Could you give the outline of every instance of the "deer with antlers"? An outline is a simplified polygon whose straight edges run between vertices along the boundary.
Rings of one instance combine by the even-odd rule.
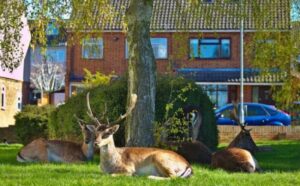
[[[95,130],[95,125],[86,125],[84,121],[75,116],[81,128],[84,140],[82,144],[78,144],[73,142],[68,141],[54,140],[48,140],[41,138],[34,140],[30,143],[23,147],[17,155],[17,162],[53,162],[66,163],[83,162],[88,161],[93,159],[94,150]]]
[[[135,106],[137,99],[137,97],[134,93],[131,97],[130,105],[127,110],[125,114],[121,115],[116,121],[109,123],[103,124],[94,116],[88,101],[88,114],[90,118],[98,124],[96,131],[96,138],[95,143],[100,149],[100,166],[103,172],[114,175],[125,175],[129,176],[138,175],[144,175],[150,178],[155,179],[166,179],[176,177],[186,178],[192,176],[192,169],[189,163],[181,156],[175,152],[156,148],[130,147],[116,148],[114,142],[113,135],[117,132],[119,127],[118,123],[127,117],[131,113]],[[87,94],[87,101],[89,98],[89,94]]]
[[[256,151],[257,147],[252,138],[250,134],[251,129],[246,129],[245,126],[240,123],[238,115],[238,107],[236,103],[234,103],[233,111],[232,109],[231,114],[231,118],[236,121],[241,128],[241,132],[239,134],[230,144],[226,149],[213,153],[211,165],[215,168],[221,168],[228,171],[238,171],[251,173],[256,171],[258,172],[262,171],[257,162],[250,152],[251,150]]]

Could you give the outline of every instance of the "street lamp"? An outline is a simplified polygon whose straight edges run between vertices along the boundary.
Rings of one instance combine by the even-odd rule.
[[[240,124],[244,126],[244,120],[245,122],[244,115],[244,16],[243,18],[244,9],[243,0],[240,0],[240,12],[241,10],[240,17],[240,114],[239,116]]]

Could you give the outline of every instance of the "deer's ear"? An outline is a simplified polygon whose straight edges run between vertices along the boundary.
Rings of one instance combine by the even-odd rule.
[[[119,128],[119,125],[115,125],[109,128],[107,128],[105,132],[110,135],[114,134]]]
[[[95,132],[96,130],[95,126],[93,125],[86,125],[86,128],[91,132]]]

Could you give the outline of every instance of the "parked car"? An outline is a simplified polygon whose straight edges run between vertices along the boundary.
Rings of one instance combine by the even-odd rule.
[[[291,119],[290,115],[276,108],[275,107],[275,106],[257,103],[244,103],[245,120],[245,124],[249,126],[261,126],[265,125],[280,126],[287,126],[291,124]],[[237,125],[237,123],[233,120],[230,117],[231,110],[233,109],[233,105],[232,104],[228,104],[216,110],[215,111],[215,115],[217,120],[217,124],[220,125]]]

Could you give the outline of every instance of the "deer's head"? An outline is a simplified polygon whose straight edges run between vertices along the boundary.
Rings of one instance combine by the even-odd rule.
[[[75,115],[73,116],[76,118],[77,122],[79,125],[81,129],[83,135],[84,141],[87,144],[94,141],[95,137],[96,129],[95,125],[86,124],[86,122],[79,118]]]
[[[119,129],[119,125],[112,125],[114,126],[98,127],[96,134],[96,138],[95,143],[98,147],[100,147],[104,146],[111,142],[113,134]]]
[[[87,95],[87,106],[88,110],[87,113],[90,118],[98,125],[95,129],[94,127],[95,133],[95,144],[100,147],[106,145],[112,141],[113,139],[113,134],[118,131],[119,127],[118,123],[122,121],[124,119],[131,113],[135,106],[137,100],[137,96],[136,94],[132,94],[129,106],[125,114],[121,115],[120,116],[119,118],[112,122],[109,122],[109,119],[107,119],[107,123],[101,123],[97,117],[95,117],[91,109],[89,99],[89,92]],[[106,113],[106,108],[105,111]],[[105,115],[104,113],[103,116]]]

